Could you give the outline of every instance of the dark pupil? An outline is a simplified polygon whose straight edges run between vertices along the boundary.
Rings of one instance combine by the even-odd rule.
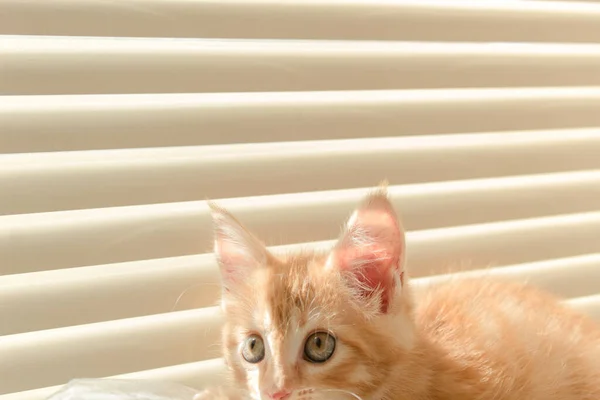
[[[250,349],[253,350],[254,350],[256,343],[256,339],[254,338],[253,337],[250,341]]]
[[[323,347],[322,346],[322,341],[320,337],[315,337],[315,345],[319,348]]]

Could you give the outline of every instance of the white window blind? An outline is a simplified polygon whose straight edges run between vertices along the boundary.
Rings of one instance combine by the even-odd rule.
[[[205,198],[217,199],[271,244],[281,249],[303,246],[327,246],[365,190],[387,177],[391,194],[408,228],[409,269],[418,287],[451,270],[472,274],[491,273],[530,281],[565,297],[570,304],[600,317],[600,3],[524,1],[334,0],[0,0],[0,181],[0,400],[41,400],[71,378],[114,376],[174,380],[197,388],[220,380],[224,371],[217,344],[221,317],[216,307],[219,279],[211,251],[211,227]]]

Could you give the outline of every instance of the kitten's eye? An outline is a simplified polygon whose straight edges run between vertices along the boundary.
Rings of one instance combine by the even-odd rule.
[[[335,338],[327,332],[316,332],[308,337],[305,343],[304,351],[305,359],[310,362],[317,363],[322,363],[328,360],[333,354],[335,350],[336,344]]]
[[[263,339],[259,335],[253,334],[248,337],[245,341],[242,350],[242,355],[245,360],[251,364],[255,364],[260,362],[264,359],[265,353],[265,349]]]

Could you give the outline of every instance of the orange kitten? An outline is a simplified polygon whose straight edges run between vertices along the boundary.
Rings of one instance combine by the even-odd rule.
[[[207,390],[200,399],[351,399],[337,392],[320,392],[314,389],[337,388],[354,393],[364,399],[409,400],[596,400],[600,399],[600,330],[590,319],[563,306],[550,295],[520,284],[482,280],[453,280],[431,289],[414,305],[404,267],[405,245],[403,229],[383,189],[368,197],[352,215],[337,245],[327,254],[305,252],[276,258],[227,211],[213,205],[215,229],[215,249],[222,275],[223,288],[222,305],[226,318],[223,334],[224,356],[239,390]]]

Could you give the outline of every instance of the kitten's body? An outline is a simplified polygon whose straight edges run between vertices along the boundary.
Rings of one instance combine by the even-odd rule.
[[[538,400],[585,400],[600,399],[600,330],[590,319],[561,304],[553,297],[528,285],[485,279],[451,280],[432,288],[418,299],[415,315],[418,343],[415,347],[415,376],[410,383],[396,381],[390,392],[401,393],[407,386],[414,390],[419,382],[422,386],[420,396],[406,396],[412,399],[443,400],[459,399]],[[394,395],[389,398],[403,398]]]
[[[434,287],[413,299],[404,271],[404,238],[402,229],[385,194],[380,192],[369,197],[354,214],[339,242],[329,254],[297,253],[280,259],[272,255],[226,211],[215,207],[216,247],[224,282],[223,306],[227,318],[223,333],[225,358],[236,382],[248,398],[276,400],[349,398],[331,394],[306,393],[303,389],[335,388],[348,390],[367,400],[583,400],[600,399],[600,330],[590,319],[563,306],[551,296],[524,285],[490,280],[452,280]],[[306,357],[307,336],[320,331],[330,332],[337,342],[330,359],[322,363],[309,362]],[[264,341],[263,359],[255,363],[246,362],[241,354],[249,335],[256,335]],[[203,397],[237,399],[239,395],[207,391]]]

